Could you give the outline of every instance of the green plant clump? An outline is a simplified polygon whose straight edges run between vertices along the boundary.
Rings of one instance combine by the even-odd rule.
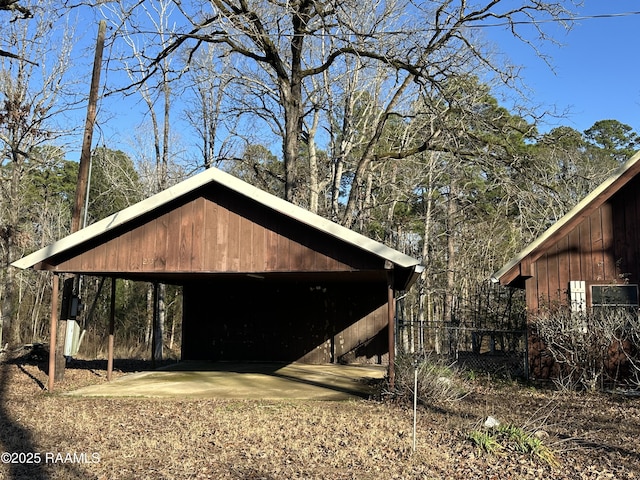
[[[482,431],[478,430],[471,431],[466,437],[480,450],[490,454],[499,454],[503,452],[510,452],[526,454],[530,455],[555,468],[559,466],[559,462],[555,453],[538,437],[534,434],[528,432],[522,428],[514,425],[506,424]]]
[[[492,454],[497,454],[501,452],[504,448],[490,432],[486,432],[475,430],[468,433],[468,439],[479,449],[485,452]]]

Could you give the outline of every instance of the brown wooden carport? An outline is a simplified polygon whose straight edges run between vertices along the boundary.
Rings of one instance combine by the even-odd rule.
[[[59,274],[69,273],[183,285],[184,298],[182,359],[258,360],[299,361],[311,363],[366,361],[380,363],[386,360],[393,381],[395,292],[408,289],[420,273],[419,261],[254,187],[217,169],[210,169],[64,238],[13,263],[15,267],[54,272],[51,322],[52,344],[55,340]],[[110,347],[109,368],[112,364],[112,351]]]

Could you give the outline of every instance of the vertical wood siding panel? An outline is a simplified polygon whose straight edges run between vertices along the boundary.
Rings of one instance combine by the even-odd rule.
[[[228,271],[237,272],[241,269],[239,267],[240,263],[240,227],[241,221],[240,216],[233,212],[229,212],[228,235],[228,256],[227,269]]]
[[[287,218],[268,215],[261,210],[256,212],[240,199],[212,194],[204,197],[199,197],[184,205],[162,214],[146,223],[68,261],[64,265],[74,265],[75,269],[119,271],[196,272],[204,270],[212,272],[245,271],[348,271],[375,268],[380,262],[371,255],[325,235],[319,235]],[[229,212],[231,202],[242,215]]]
[[[591,244],[591,234],[589,226],[589,219],[585,218],[580,224],[579,228],[580,238],[580,247],[581,269],[583,274],[583,278],[573,279],[574,280],[593,280],[593,273],[591,251],[592,251]]]
[[[79,266],[78,270],[87,270],[94,266],[92,264],[91,252],[82,252],[77,258],[77,263]]]
[[[538,259],[535,264],[536,266],[536,273],[538,297],[541,309],[542,308],[549,306],[550,297],[549,296],[549,283],[547,263],[547,255],[545,254]]]
[[[291,243],[290,239],[278,233],[277,242],[276,271],[288,271],[290,268],[290,253]]]
[[[527,311],[533,313],[537,312],[539,306],[539,295],[537,287],[537,270],[533,277],[526,280],[525,283],[525,298],[527,306]]]
[[[603,274],[606,281],[618,281],[618,276],[616,270],[616,259],[614,255],[614,244],[613,221],[612,206],[609,201],[603,204],[601,208],[602,241],[603,261]]]
[[[629,193],[627,194],[627,198],[631,197],[626,203],[630,205],[629,216],[625,216],[626,226],[626,230],[630,247],[627,254],[631,257],[629,260],[629,269],[640,276],[640,248],[639,244],[640,240],[640,196],[638,193],[640,190],[640,178],[637,178],[629,189]],[[640,278],[636,277],[636,282],[640,282]]]
[[[593,270],[593,279],[597,281],[606,281],[604,274],[604,261],[602,235],[602,228],[601,209],[599,208],[589,216],[589,220],[591,235],[591,262]]]
[[[570,279],[569,274],[570,267],[569,264],[570,259],[569,256],[569,238],[568,235],[559,240],[557,247],[558,269],[558,285],[561,295],[561,300],[565,300],[567,298],[566,293]]]
[[[155,241],[154,264],[154,271],[165,271],[167,266],[168,246],[168,239],[169,217],[168,213],[158,217],[155,221]]]
[[[107,246],[107,250],[105,258],[106,263],[108,271],[117,271],[118,247],[118,239],[114,238],[108,242]]]
[[[559,259],[558,244],[556,244],[547,251],[547,266],[548,288],[549,297],[551,302],[563,302],[562,289],[559,280]]]
[[[72,258],[65,262],[64,262],[58,266],[62,269],[69,270],[77,270],[82,267],[81,266],[81,260],[80,256],[75,256],[77,257]]]
[[[381,314],[380,309],[377,309],[365,316],[361,321],[357,322],[359,329],[357,333],[357,336],[354,340],[354,344],[352,348],[359,344],[365,343],[363,342],[374,337],[378,330],[377,328],[379,325]]]
[[[296,230],[296,243],[297,241],[296,251],[293,258],[292,266],[296,264],[298,270],[303,271],[313,271],[315,263],[315,251],[308,246],[312,244],[311,239],[311,235],[309,231],[306,227],[298,227]]]
[[[265,271],[274,271],[277,269],[278,247],[278,235],[274,230],[269,229],[265,231],[265,266],[264,264]]]
[[[145,271],[153,271],[154,269],[156,246],[156,237],[157,219],[154,219],[143,226],[144,231],[141,246],[142,256],[141,263],[142,261],[141,269]]]
[[[193,209],[192,238],[191,265],[192,271],[196,272],[200,272],[204,270],[204,232],[206,227],[205,210],[206,199],[200,197],[194,201]]]
[[[97,246],[93,252],[93,257],[94,269],[97,271],[106,271],[108,264],[106,260],[107,257],[108,245],[106,242]]]
[[[305,271],[312,271],[316,270],[316,256],[317,252],[307,246],[309,243],[306,238],[303,247],[303,249],[301,261],[302,261],[301,268]]]
[[[216,270],[217,263],[218,249],[217,243],[218,241],[218,206],[214,202],[207,200],[205,204],[205,220],[204,249],[203,253],[204,257],[204,270],[211,272]]]
[[[260,272],[266,267],[265,251],[266,247],[265,228],[259,224],[253,223],[252,226],[252,231],[251,235],[253,244],[252,248],[253,252],[250,261],[249,271]]]
[[[118,237],[117,246],[117,271],[127,272],[129,267],[129,245],[131,237],[131,232],[126,232]]]
[[[239,271],[245,272],[252,271],[252,260],[254,253],[253,224],[249,219],[240,216],[240,227],[239,242],[240,254]]]
[[[178,269],[181,271],[190,271],[192,267],[191,263],[192,257],[193,240],[194,218],[194,202],[189,202],[180,208],[179,244],[178,261]]]
[[[179,261],[180,253],[180,245],[181,209],[175,209],[170,212],[168,217],[167,242],[167,256],[166,271],[173,272],[178,271],[180,265]]]
[[[217,225],[216,248],[216,265],[215,270],[223,272],[228,270],[228,242],[229,220],[229,211],[221,205],[217,205]]]
[[[569,280],[579,280],[582,276],[580,260],[580,236],[578,228],[574,228],[569,234],[567,238],[569,242],[567,246],[569,259],[568,264],[569,271],[568,274]]]
[[[625,199],[625,192],[624,190],[612,199],[613,258],[616,265],[617,274],[623,275],[627,272],[630,272],[628,250],[630,246],[627,243],[627,234],[625,226],[625,218],[627,214],[627,207]]]
[[[290,241],[289,253],[290,257],[289,266],[290,270],[299,271],[303,270],[303,263],[304,250],[303,246],[299,243],[295,241]]]
[[[142,267],[142,258],[143,254],[142,250],[143,230],[140,226],[137,228],[132,230],[131,233],[130,240],[128,248],[130,249],[129,260],[129,271],[134,271],[132,272],[140,271]]]

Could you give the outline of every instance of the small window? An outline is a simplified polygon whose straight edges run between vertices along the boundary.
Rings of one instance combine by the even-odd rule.
[[[638,285],[591,285],[591,303],[593,307],[607,306],[610,307],[629,307],[638,306]]]

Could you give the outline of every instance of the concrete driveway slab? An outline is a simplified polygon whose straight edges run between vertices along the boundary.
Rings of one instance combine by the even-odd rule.
[[[350,365],[325,365],[261,363],[193,362],[182,362],[159,370],[129,374],[108,383],[85,387],[65,394],[75,396],[108,397],[210,398],[243,399],[267,399],[271,400],[292,399],[317,400],[343,400],[367,398],[373,393],[373,384],[385,377],[387,367],[375,365],[358,366]]]

